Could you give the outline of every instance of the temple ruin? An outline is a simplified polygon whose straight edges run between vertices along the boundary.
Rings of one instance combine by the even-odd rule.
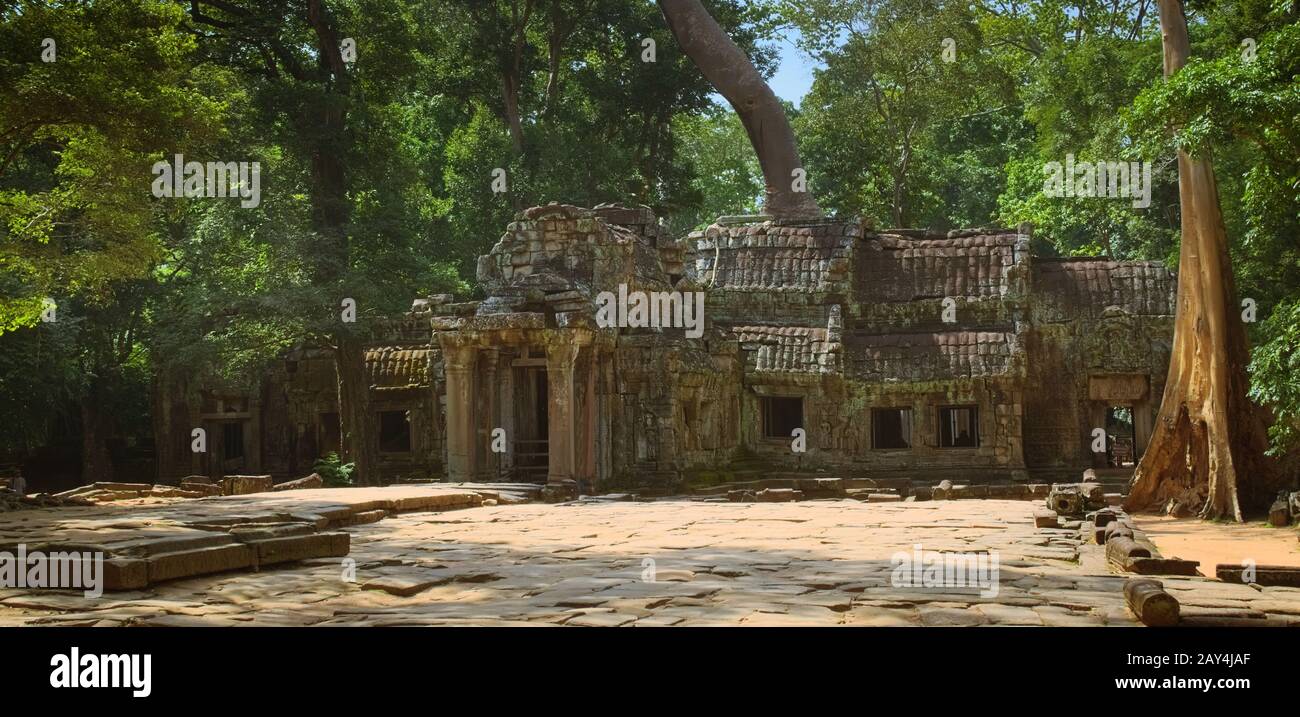
[[[1027,230],[874,231],[857,219],[779,221],[757,217],[725,218],[682,239],[668,236],[650,209],[610,206],[589,209],[553,204],[523,211],[476,268],[486,299],[463,302],[445,294],[416,300],[408,313],[376,325],[366,357],[383,483],[417,480],[541,481],[567,492],[603,492],[619,486],[675,488],[684,481],[733,479],[763,473],[832,471],[837,475],[978,482],[1077,480],[1081,469],[1131,466],[1149,439],[1168,364],[1176,279],[1160,262],[1034,256]],[[229,392],[198,386],[154,397],[160,478],[252,472],[297,478],[340,443],[336,379],[329,352],[305,345],[285,354],[264,377],[257,392]],[[597,295],[621,291],[704,293],[704,333],[692,339],[681,326],[604,326],[598,319]],[[185,450],[194,426],[207,428],[208,453]]]

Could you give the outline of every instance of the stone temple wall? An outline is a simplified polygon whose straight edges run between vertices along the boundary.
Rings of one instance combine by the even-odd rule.
[[[591,490],[634,484],[670,487],[699,476],[753,476],[782,471],[826,471],[841,475],[980,481],[1070,476],[1097,463],[1088,440],[1110,406],[1129,408],[1142,444],[1163,387],[1172,329],[1174,277],[1158,263],[1034,257],[1026,230],[966,230],[937,235],[919,231],[873,231],[858,220],[720,222],[682,239],[667,237],[650,209],[607,206],[590,209],[554,204],[523,211],[478,264],[478,281],[487,297],[471,302],[440,296],[417,300],[409,313],[378,326],[367,354],[373,411],[404,411],[411,435],[409,448],[382,453],[384,480],[524,477]],[[324,450],[333,396],[318,354],[295,375],[280,366],[268,376],[258,402],[260,448],[271,470],[302,470],[305,453]],[[630,291],[705,292],[704,335],[690,339],[681,328],[608,327],[597,322],[596,297],[623,284]],[[545,454],[526,476],[522,457],[490,451],[489,438],[498,427]],[[806,450],[795,450],[789,420],[805,430]],[[883,435],[907,423],[905,445]],[[960,421],[964,442],[944,446]]]

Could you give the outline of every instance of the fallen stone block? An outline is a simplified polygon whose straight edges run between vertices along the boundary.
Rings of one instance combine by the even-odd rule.
[[[1252,583],[1263,586],[1273,586],[1300,587],[1300,567],[1294,566],[1266,565],[1217,564],[1215,570],[1216,576],[1225,582],[1242,583]]]
[[[872,503],[902,502],[902,497],[896,494],[890,493],[870,493],[867,497],[867,502]]]
[[[932,500],[946,500],[950,498],[954,486],[950,480],[944,480],[932,489]]]
[[[787,488],[770,488],[756,492],[755,497],[758,502],[787,502],[801,500],[803,496],[801,491]]]
[[[1101,484],[1093,482],[1083,482],[1078,485],[1079,491],[1084,497],[1086,503],[1093,507],[1099,508],[1105,506],[1105,493]]]
[[[1153,627],[1165,627],[1177,625],[1180,619],[1180,607],[1178,601],[1163,589],[1163,585],[1160,581],[1149,579],[1131,579],[1124,585],[1124,593],[1127,605],[1134,615],[1145,625]]]
[[[272,491],[282,491],[319,488],[323,487],[323,478],[317,473],[312,473],[306,477],[274,485]]]
[[[1134,538],[1134,531],[1130,523],[1125,520],[1117,520],[1111,522],[1106,525],[1103,531],[1105,538],[1102,543],[1107,542],[1115,537],[1123,537]]]
[[[1125,567],[1128,572],[1145,575],[1165,575],[1194,576],[1199,575],[1199,562],[1174,558],[1150,557],[1136,557],[1128,560]]]
[[[134,493],[147,492],[153,488],[153,484],[100,481],[56,494],[56,497],[74,496],[93,491],[104,491],[116,493]]]
[[[1065,486],[1054,486],[1046,499],[1046,507],[1059,515],[1080,515],[1084,513],[1085,501],[1083,494],[1076,488]]]
[[[1106,548],[1107,560],[1120,569],[1128,571],[1130,560],[1134,558],[1152,558],[1150,550],[1140,545],[1130,537],[1122,536],[1113,536],[1107,539]]]
[[[180,489],[192,492],[204,497],[213,496],[219,496],[223,494],[223,487],[218,484],[189,482],[191,481],[185,481],[180,484]]]
[[[1097,528],[1103,528],[1120,517],[1120,513],[1108,508],[1095,511],[1090,517]]]
[[[223,494],[229,496],[250,494],[271,491],[273,484],[272,475],[229,475],[222,478]]]
[[[734,490],[728,491],[727,496],[728,501],[733,502],[753,502],[755,499],[755,493],[751,490],[745,490]]]
[[[1034,512],[1035,528],[1055,528],[1059,527],[1059,517],[1054,511],[1046,510],[1038,510]]]
[[[159,485],[155,485],[146,495],[150,497],[171,498],[195,498],[204,497],[205,493],[167,486]]]
[[[910,488],[910,497],[918,501],[926,501],[932,499],[934,490],[932,487],[924,486]]]
[[[1271,526],[1278,527],[1284,527],[1290,524],[1291,520],[1291,514],[1289,501],[1283,497],[1279,497],[1271,506],[1269,511],[1268,522]],[[1283,495],[1286,495],[1284,491]]]
[[[846,489],[842,480],[838,478],[807,478],[798,480],[798,489],[802,491],[807,498],[838,498],[846,496]]]

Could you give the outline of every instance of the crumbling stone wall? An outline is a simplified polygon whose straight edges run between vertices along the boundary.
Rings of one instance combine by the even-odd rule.
[[[382,456],[389,481],[425,475],[460,480],[519,476],[513,455],[489,450],[489,437],[500,427],[513,439],[527,432],[518,415],[543,394],[548,455],[547,480],[589,489],[631,483],[671,487],[695,473],[825,470],[842,474],[978,481],[1075,474],[1094,460],[1087,447],[1099,405],[1126,400],[1138,413],[1154,407],[1163,386],[1172,323],[1173,277],[1159,263],[1043,259],[1032,255],[1027,230],[966,230],[937,235],[919,231],[873,232],[858,220],[720,222],[680,240],[666,236],[650,209],[607,206],[590,209],[554,204],[522,211],[477,266],[486,299],[457,302],[448,295],[416,300],[410,312],[378,327],[366,357],[372,409],[409,411],[413,450],[399,456]],[[307,425],[332,409],[333,391],[323,372],[299,359],[299,374],[275,369],[260,400],[269,470],[302,470],[304,454],[324,449],[305,440]],[[689,339],[681,328],[605,327],[596,322],[596,296],[623,285],[630,291],[705,291],[705,334]],[[762,418],[764,397],[801,397],[807,451],[793,451],[791,437],[766,437]],[[946,406],[977,407],[978,446],[940,447],[938,411]],[[911,408],[911,447],[874,448],[873,408]],[[546,383],[546,393],[525,396],[518,382],[529,376]]]

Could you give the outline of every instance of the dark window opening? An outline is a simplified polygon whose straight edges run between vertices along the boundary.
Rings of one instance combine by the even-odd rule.
[[[803,399],[799,397],[762,397],[762,404],[764,438],[790,438],[794,429],[803,427],[804,423],[803,406]]]
[[[873,438],[873,449],[906,449],[912,447],[912,410],[908,408],[898,408],[894,409],[873,409],[872,414]]]
[[[320,439],[320,450],[323,455],[331,453],[341,454],[341,436],[340,415],[336,412],[319,413]]]
[[[245,454],[243,435],[243,422],[228,422],[222,424],[223,432],[223,459],[230,460],[243,458]]]
[[[979,446],[978,409],[973,407],[944,407],[939,410],[939,447],[975,447]]]
[[[549,378],[546,370],[539,370],[534,373],[535,389],[535,399],[534,404],[538,438],[549,439]]]
[[[402,453],[411,451],[411,435],[407,411],[386,411],[380,413],[380,452]]]

